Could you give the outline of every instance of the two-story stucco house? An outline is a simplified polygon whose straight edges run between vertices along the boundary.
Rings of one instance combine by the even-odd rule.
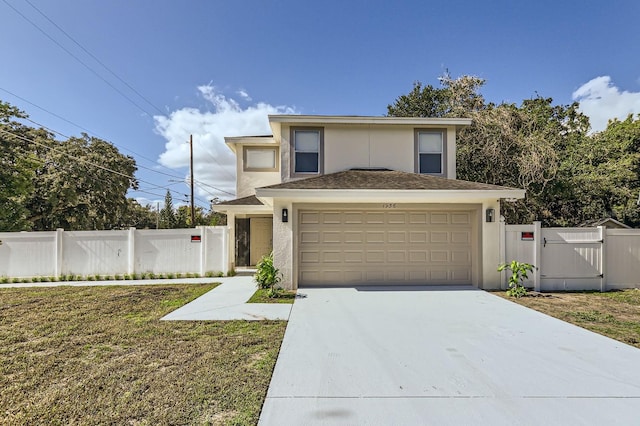
[[[499,200],[524,198],[524,190],[466,181],[456,180],[456,129],[472,124],[470,119],[454,118],[414,118],[335,116],[269,115],[269,121],[273,134],[268,136],[230,137],[224,140],[237,156],[237,199],[220,204],[218,210],[228,214],[230,267],[255,265],[261,256],[273,250],[275,264],[283,274],[283,286],[293,289],[312,285],[407,284],[470,284],[482,288],[500,288],[500,274],[495,270],[500,260]]]

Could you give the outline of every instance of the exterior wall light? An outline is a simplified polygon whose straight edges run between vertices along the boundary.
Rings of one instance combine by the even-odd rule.
[[[485,218],[486,222],[494,222],[495,220],[495,209],[491,208],[487,208],[485,213],[486,213]]]
[[[287,223],[288,221],[288,210],[287,208],[283,208],[282,211],[282,221],[283,223]]]

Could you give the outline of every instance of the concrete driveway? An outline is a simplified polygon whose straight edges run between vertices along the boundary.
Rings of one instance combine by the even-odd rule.
[[[302,289],[300,293],[307,296],[295,302],[260,420],[260,425],[464,425],[583,425],[640,424],[640,350],[528,309],[485,292],[467,287],[363,287]]]

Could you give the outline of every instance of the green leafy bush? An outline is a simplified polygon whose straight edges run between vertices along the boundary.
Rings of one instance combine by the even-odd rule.
[[[526,263],[513,260],[511,263],[499,265],[497,270],[501,272],[505,270],[510,270],[512,274],[509,278],[509,287],[506,292],[508,296],[518,298],[527,294],[527,291],[522,282],[528,278],[528,273],[533,271],[533,265]]]
[[[282,290],[278,285],[282,279],[282,273],[273,265],[273,252],[268,255],[263,256],[256,266],[258,267],[253,279],[256,281],[258,288],[267,289],[267,295],[272,298],[278,297],[281,294]]]

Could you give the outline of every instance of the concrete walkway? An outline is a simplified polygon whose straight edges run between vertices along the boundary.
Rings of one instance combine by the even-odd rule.
[[[288,320],[293,304],[263,304],[245,303],[253,294],[256,290],[256,284],[251,276],[239,276],[225,279],[222,284],[209,292],[189,303],[165,316],[160,320]]]
[[[622,425],[640,424],[640,350],[545,315],[474,288],[412,287],[362,287],[358,288],[316,288],[299,290],[302,296],[294,305],[260,419],[259,425]]]
[[[219,282],[222,284],[191,302],[165,316],[160,320],[288,320],[293,304],[250,304],[246,303],[256,290],[256,285],[252,276],[237,276],[235,277],[195,278],[165,279],[141,280],[78,281],[0,284],[0,288],[55,287],[66,286],[80,287],[89,286],[108,286],[117,285],[122,286],[145,285],[200,284]]]

